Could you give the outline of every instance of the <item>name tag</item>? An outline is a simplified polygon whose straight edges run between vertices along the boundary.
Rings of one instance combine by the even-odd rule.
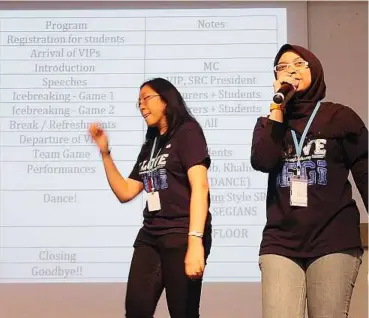
[[[155,192],[149,192],[147,197],[148,209],[151,212],[160,210],[161,208],[159,193],[158,191],[153,191]]]
[[[294,176],[291,178],[290,197],[290,205],[293,206],[307,207],[308,205],[308,192],[307,194],[308,186],[308,182],[307,178],[306,178]]]

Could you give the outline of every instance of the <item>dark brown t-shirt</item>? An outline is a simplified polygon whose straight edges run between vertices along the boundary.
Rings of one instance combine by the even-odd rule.
[[[181,233],[188,233],[189,225],[191,188],[188,179],[187,172],[191,167],[201,164],[209,168],[210,164],[210,158],[208,153],[207,144],[202,130],[199,124],[195,121],[187,121],[181,125],[170,139],[163,144],[163,136],[158,138],[153,156],[153,165],[151,168],[153,176],[154,186],[159,192],[161,207],[159,211],[149,212],[147,204],[143,212],[144,218],[143,225],[143,229],[152,234]],[[153,140],[148,140],[143,146],[129,178],[142,182],[146,192],[150,192],[150,172],[148,166],[151,151],[153,144]],[[211,219],[210,211],[206,223],[206,229],[210,229]]]

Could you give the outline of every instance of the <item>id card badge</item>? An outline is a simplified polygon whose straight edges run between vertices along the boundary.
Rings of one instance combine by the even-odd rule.
[[[308,205],[308,182],[307,178],[306,178],[299,176],[293,176],[291,177],[290,198],[290,205],[292,206],[307,207]]]
[[[149,192],[147,198],[148,208],[149,212],[157,211],[161,209],[161,207],[159,193],[158,191],[151,191],[153,192]]]

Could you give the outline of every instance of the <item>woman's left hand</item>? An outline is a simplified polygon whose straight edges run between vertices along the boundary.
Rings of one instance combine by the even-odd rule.
[[[185,272],[188,277],[192,279],[197,279],[202,277],[204,271],[205,263],[204,248],[202,238],[194,237],[189,237],[187,252],[185,258]]]

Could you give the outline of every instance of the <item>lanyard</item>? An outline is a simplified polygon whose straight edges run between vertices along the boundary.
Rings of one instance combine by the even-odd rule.
[[[151,182],[151,191],[154,192],[155,190],[154,186],[153,171],[154,171],[152,167],[153,165],[153,155],[156,147],[157,137],[155,137],[151,151],[148,166],[149,164],[149,171]],[[155,160],[159,154],[161,150],[161,148],[160,148],[156,155]]]
[[[150,172],[151,170],[151,164],[153,157],[153,156],[155,149],[156,145],[157,137],[155,137],[151,151],[149,160],[150,166]],[[160,151],[159,149],[159,151],[158,154]]]
[[[309,129],[313,121],[313,120],[317,113],[321,103],[320,100],[315,107],[304,130],[299,143],[298,144],[296,134],[294,130],[291,130],[291,132],[294,144],[296,150],[297,162],[297,175],[300,176],[300,169],[301,165],[300,164],[300,160],[304,142]]]

